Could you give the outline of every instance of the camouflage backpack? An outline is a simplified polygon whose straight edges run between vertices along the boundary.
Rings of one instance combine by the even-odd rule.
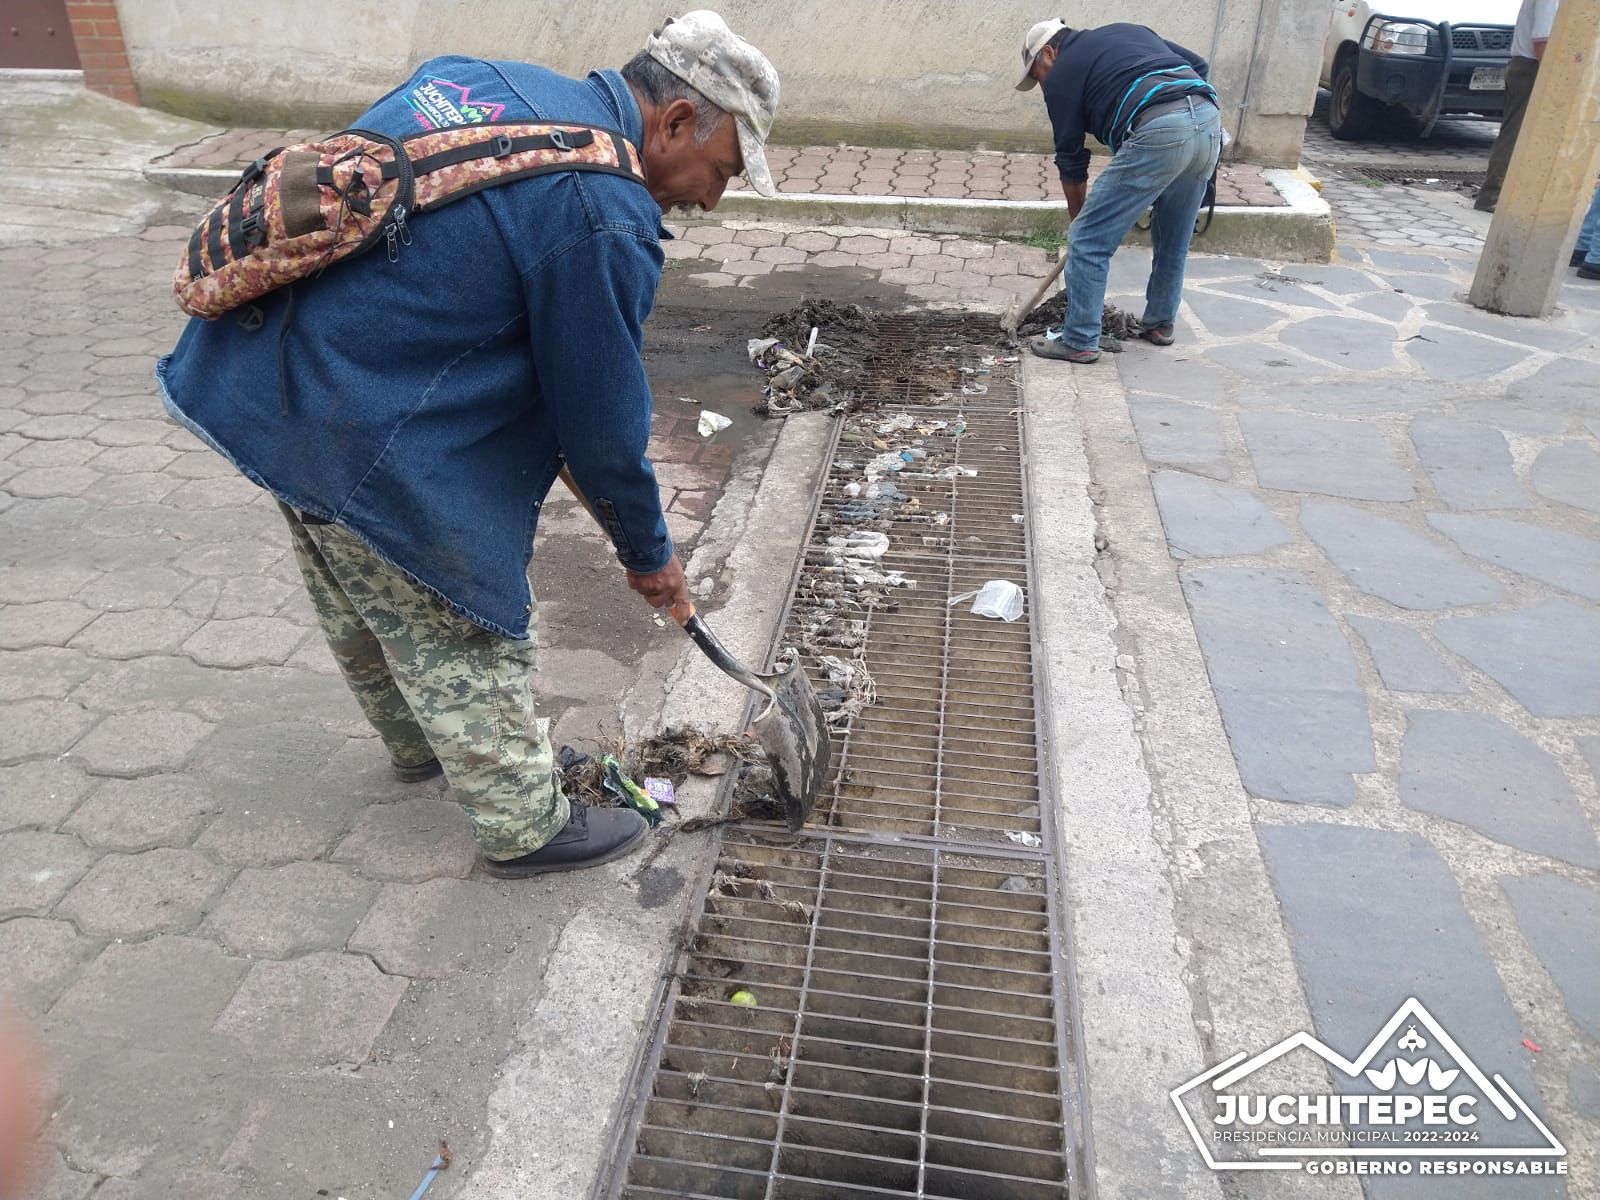
[[[391,261],[410,238],[408,223],[412,216],[489,186],[544,173],[579,170],[615,174],[644,183],[641,155],[620,132],[575,123],[487,123],[453,126],[397,138],[371,131],[348,130],[315,142],[274,149],[255,161],[195,229],[175,273],[174,289],[179,307],[189,315],[212,319],[386,241]]]

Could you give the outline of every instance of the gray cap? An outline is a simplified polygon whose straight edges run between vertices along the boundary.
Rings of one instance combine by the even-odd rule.
[[[1030,28],[1025,38],[1022,50],[1023,72],[1021,80],[1016,86],[1016,90],[1027,91],[1037,86],[1037,81],[1031,77],[1031,72],[1038,55],[1053,37],[1062,30],[1068,28],[1067,22],[1059,19],[1051,19],[1039,22]]]
[[[764,154],[764,145],[769,135],[778,104],[779,82],[775,69],[761,52],[733,33],[720,15],[707,10],[697,10],[667,21],[647,40],[646,49],[650,56],[735,119],[743,160],[743,176],[759,194],[771,197],[776,191]]]

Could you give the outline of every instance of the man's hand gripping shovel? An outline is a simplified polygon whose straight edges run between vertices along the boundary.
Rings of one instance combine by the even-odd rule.
[[[783,804],[789,829],[798,830],[808,820],[831,764],[831,747],[825,715],[819,700],[798,661],[779,672],[755,673],[731,654],[698,615],[692,602],[685,597],[667,610],[713,664],[730,677],[764,696],[768,702],[752,724],[752,731],[769,758],[775,793]],[[598,517],[566,468],[561,469],[562,480],[598,521]]]

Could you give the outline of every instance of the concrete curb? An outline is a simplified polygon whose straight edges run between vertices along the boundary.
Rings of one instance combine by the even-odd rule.
[[[52,68],[0,68],[0,83],[14,82],[27,83],[47,82],[82,83],[84,78],[83,70]]]
[[[1064,206],[1061,202],[859,196],[821,193],[782,194],[769,200],[743,191],[725,195],[712,216],[689,219],[713,222],[728,217],[755,219],[814,227],[835,225],[1000,237],[1024,236],[1061,228]],[[1195,248],[1209,253],[1256,257],[1281,261],[1328,262],[1335,246],[1331,209],[1301,171],[1271,170],[1262,172],[1286,200],[1282,208],[1217,207],[1209,231],[1196,241]],[[1148,244],[1148,234],[1136,231],[1128,241]]]
[[[687,218],[686,223],[714,223],[730,217],[807,226],[848,226],[996,237],[1025,236],[1061,226],[1063,206],[1060,202],[869,196],[817,193],[788,193],[769,199],[742,190],[725,195],[713,215]],[[1196,243],[1196,250],[1280,261],[1330,262],[1335,241],[1331,210],[1301,170],[1269,170],[1262,173],[1282,194],[1286,204],[1272,208],[1218,206],[1211,227]],[[152,164],[143,171],[148,180],[183,192],[213,198],[222,196],[238,178],[236,170],[166,167]],[[1135,231],[1129,242],[1148,243],[1148,235]]]
[[[226,193],[240,177],[239,171],[213,168],[192,168],[162,167],[151,163],[142,170],[147,181],[185,193],[212,199],[219,198]]]
[[[639,887],[646,875],[658,886],[677,884],[669,900],[653,908],[629,904],[589,904],[562,930],[548,961],[541,988],[522,1011],[513,1050],[500,1066],[498,1085],[489,1100],[490,1139],[480,1164],[460,1193],[478,1200],[569,1200],[590,1194],[609,1160],[615,1123],[634,1099],[626,1090],[648,1035],[659,983],[668,968],[709,842],[701,837],[674,838],[648,865],[636,857],[596,870],[597,895]],[[714,615],[718,634],[737,656],[763,661],[787,596],[794,555],[799,552],[830,431],[830,419],[817,413],[786,420],[736,536],[725,540],[723,604]],[[670,682],[662,724],[685,718],[723,728],[739,727],[747,695],[689,646]],[[691,813],[708,811],[718,781],[692,778],[680,793],[680,807]]]
[[[1096,518],[1079,414],[1076,371],[1028,359],[1023,369],[1032,529],[1050,534],[1032,539],[1035,570],[1032,600],[1047,687],[1041,708],[1048,722],[1048,771],[1054,779],[1087,1079],[1085,1123],[1094,1193],[1100,1200],[1218,1200],[1224,1192],[1190,1142],[1165,1093],[1204,1068],[1191,998],[1184,985],[1185,961],[1155,795],[1143,756],[1134,708],[1124,695],[1118,673],[1117,619],[1096,569]]]

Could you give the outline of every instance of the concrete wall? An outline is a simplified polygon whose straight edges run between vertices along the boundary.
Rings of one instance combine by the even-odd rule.
[[[724,0],[718,7],[734,29],[765,50],[780,71],[784,88],[777,135],[782,141],[1030,149],[1048,149],[1049,127],[1036,94],[1014,93],[1022,32],[1041,16],[1058,15],[1078,26],[1137,20],[1212,59],[1228,125],[1238,139],[1240,156],[1272,164],[1294,164],[1315,84],[1329,0],[1113,0],[1093,7],[1085,0]],[[690,7],[665,0],[626,0],[586,5],[564,0],[275,0],[262,4],[220,4],[212,0],[118,0],[125,37],[144,103],[189,115],[234,124],[305,126],[338,125],[403,78],[416,63],[438,53],[462,53],[537,61],[568,74],[623,63],[664,15]]]

